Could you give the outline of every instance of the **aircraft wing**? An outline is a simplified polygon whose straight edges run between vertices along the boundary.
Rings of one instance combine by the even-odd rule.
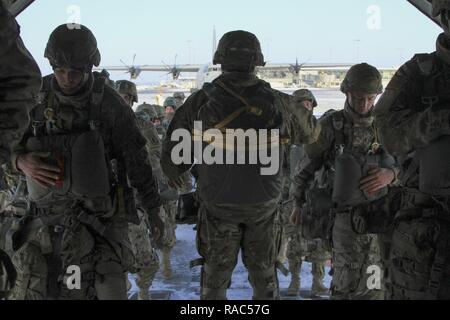
[[[135,66],[134,68],[141,71],[150,72],[166,72],[171,71],[173,67],[161,65],[143,65],[141,66]],[[201,67],[201,65],[178,65],[175,67],[177,71],[183,72],[198,72]],[[94,68],[95,71],[99,71],[104,69],[110,71],[129,71],[131,67],[121,66],[101,66]]]
[[[345,63],[304,63],[297,66],[302,70],[317,70],[338,69],[346,69],[350,68],[353,64]],[[297,65],[295,63],[289,64],[275,64],[269,63],[262,67],[258,67],[258,70],[265,71],[284,71],[288,72]]]
[[[141,72],[142,71],[147,71],[162,72],[167,71],[172,68],[176,68],[178,71],[183,72],[196,72],[200,71],[201,65],[178,65],[174,67],[167,66],[161,65],[145,65],[140,67]]]

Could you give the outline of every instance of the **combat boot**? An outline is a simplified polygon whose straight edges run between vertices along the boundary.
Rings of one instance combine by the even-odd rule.
[[[172,272],[170,257],[171,249],[169,248],[164,248],[162,251],[162,271],[164,278],[169,279],[171,278],[173,273]]]
[[[311,290],[312,295],[321,295],[328,294],[330,290],[323,285],[323,281],[325,274],[325,263],[323,262],[313,262],[312,268],[313,278],[313,284]]]
[[[291,275],[291,282],[288,288],[287,293],[288,296],[297,296],[299,295],[299,291],[301,287],[301,281],[300,277],[301,263],[295,261],[289,260],[289,268]]]
[[[146,290],[140,289],[138,295],[138,300],[142,300],[144,301],[148,300],[152,300],[150,294],[148,290]]]
[[[329,289],[323,285],[322,279],[316,278],[318,277],[313,277],[313,284],[311,290],[311,294],[317,296],[327,294],[329,293]]]

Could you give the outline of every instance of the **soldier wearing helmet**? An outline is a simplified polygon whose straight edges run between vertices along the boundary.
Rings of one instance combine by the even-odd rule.
[[[176,103],[176,107],[178,108],[182,106],[186,98],[185,94],[182,92],[176,92],[175,94],[174,92],[173,98],[174,98]]]
[[[276,173],[266,176],[260,174],[261,162],[242,165],[217,163],[210,165],[203,163],[196,164],[197,190],[201,205],[197,230],[198,251],[202,258],[201,299],[225,299],[240,248],[242,250],[245,264],[248,270],[254,299],[279,299],[278,281],[276,271],[280,232],[278,221],[278,203],[281,191],[281,165]],[[279,130],[283,138],[277,140],[281,145],[274,154],[281,163],[284,146],[291,143],[298,144],[314,142],[320,130],[312,113],[297,104],[292,97],[271,88],[269,84],[259,79],[255,74],[256,67],[265,64],[259,41],[254,34],[244,31],[232,31],[223,36],[214,57],[214,64],[221,64],[223,74],[211,83],[206,83],[202,89],[192,95],[176,112],[165,137],[161,164],[164,172],[173,185],[181,189],[186,182],[180,177],[191,168],[193,164],[190,150],[181,164],[172,160],[172,150],[177,146],[177,142],[172,141],[172,135],[178,128],[190,133],[194,132],[194,124],[202,123],[203,130],[212,129],[220,136],[202,144],[202,148],[215,146],[217,151],[225,149],[235,155],[234,148],[217,142],[223,139],[222,133],[231,130],[254,130],[259,133],[268,129]]]
[[[31,55],[25,47],[20,36],[20,26],[6,8],[7,3],[0,0],[0,113],[1,119],[0,164],[3,172],[6,168],[10,169],[16,158],[15,154],[11,152],[21,140],[29,125],[29,113],[36,104],[36,100],[41,84],[41,75],[39,68]],[[6,252],[0,249],[0,300],[6,298],[14,286],[17,274],[15,268]],[[11,203],[13,197],[8,190],[2,190],[0,194],[1,218],[6,217],[3,213],[6,203]],[[14,176],[18,178],[18,172],[13,172]],[[4,222],[0,221],[0,227]]]
[[[167,130],[172,120],[177,109],[177,103],[175,98],[173,97],[169,97],[165,99],[164,104],[165,117],[162,125],[167,132]]]
[[[175,189],[171,188],[167,185],[167,181],[163,177],[159,168],[159,172],[155,172],[160,188],[160,192],[165,195],[170,195],[167,197],[162,197],[162,203],[163,209],[161,215],[164,219],[165,223],[165,234],[158,249],[161,251],[161,261],[162,273],[165,278],[168,279],[172,277],[172,270],[170,257],[173,248],[176,242],[176,214],[178,194]],[[152,167],[160,168],[159,163],[161,156],[161,142],[156,128],[161,127],[161,123],[155,110],[159,106],[155,106],[144,103],[136,108],[136,115],[138,119],[138,122],[143,131],[143,135],[147,138]],[[169,102],[165,104],[172,106]]]
[[[106,85],[104,77],[92,73],[92,67],[100,64],[100,55],[95,37],[89,29],[82,25],[71,30],[67,25],[61,25],[51,33],[45,53],[55,73],[44,78],[39,103],[30,115],[31,125],[22,144],[14,149],[17,159],[15,166],[26,178],[28,197],[33,213],[26,225],[25,242],[15,254],[13,260],[18,269],[17,285],[13,292],[13,298],[20,299],[127,299],[125,273],[131,266],[134,259],[130,248],[126,220],[139,224],[134,195],[136,191],[139,206],[148,221],[157,242],[162,235],[164,224],[159,216],[160,200],[157,184],[147,160],[146,141],[140,132],[133,113],[114,89]],[[81,290],[73,290],[63,280],[73,264],[80,267]]]
[[[138,97],[136,85],[133,82],[125,80],[120,80],[115,83],[116,89],[117,91],[124,100],[126,104],[132,107],[134,103],[138,103]]]
[[[333,173],[326,185],[324,191],[328,191],[333,203],[332,247],[333,265],[332,299],[384,299],[383,288],[368,288],[367,283],[368,278],[367,267],[377,265],[382,271],[383,267],[377,236],[355,228],[352,221],[353,211],[373,209],[373,215],[381,214],[372,208],[372,204],[384,200],[388,186],[395,182],[398,171],[393,157],[386,153],[379,142],[374,120],[373,109],[377,96],[383,92],[381,73],[374,67],[363,63],[351,67],[340,87],[347,99],[343,110],[332,113],[321,119],[322,131],[317,142],[305,147],[307,158],[299,163],[298,172],[294,178],[295,188],[295,206],[291,219],[298,224],[302,220],[302,216],[310,214],[307,200],[309,187],[315,179],[315,173],[322,169]]]
[[[301,89],[294,92],[293,95],[296,101],[300,103],[306,108],[312,112],[314,108],[316,108],[318,105],[317,101],[315,97],[311,91],[307,89]]]
[[[294,225],[290,222],[290,217],[293,207],[292,183],[295,172],[296,165],[301,161],[305,155],[304,146],[293,145],[286,149],[283,171],[283,186],[281,211],[282,234],[280,254],[278,258],[279,262],[284,263],[287,258],[291,278],[291,282],[287,291],[288,296],[298,296],[301,285],[300,273],[302,265],[303,259],[312,262],[312,270],[313,280],[311,292],[314,296],[328,293],[330,290],[323,285],[323,281],[325,274],[325,265],[330,256],[324,247],[323,243],[320,239],[308,240],[303,237],[301,227]],[[307,89],[302,89],[294,92],[293,96],[298,105],[307,109],[311,112],[317,107],[317,100],[311,91]]]
[[[450,37],[449,32],[450,0],[432,0],[433,16],[439,17],[444,32],[438,36],[436,43],[436,52],[417,54],[400,68],[387,87],[376,107],[377,125],[379,129],[382,142],[388,151],[401,159],[401,168],[403,173],[400,177],[400,184],[403,189],[400,205],[396,213],[393,233],[389,268],[390,282],[388,297],[396,300],[405,299],[450,300],[450,285],[449,281],[450,271],[447,267],[450,261],[449,220],[450,213],[449,209],[450,195],[448,187],[450,178],[450,173],[448,164],[450,145],[448,137],[450,133],[450,81],[448,75],[450,71]]]

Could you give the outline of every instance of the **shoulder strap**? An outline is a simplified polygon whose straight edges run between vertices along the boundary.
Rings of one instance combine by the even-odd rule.
[[[335,112],[331,115],[332,117],[332,121],[335,134],[335,144],[336,148],[343,149],[345,146],[344,124],[344,118],[342,112]]]
[[[89,118],[89,125],[91,130],[95,130],[100,126],[104,124],[101,120],[104,117],[102,105],[104,94],[105,84],[105,80],[102,76],[94,80],[93,88],[91,97],[90,101]]]
[[[223,130],[227,127],[226,126],[242,114],[245,113],[252,113],[257,116],[261,116],[262,112],[263,111],[259,108],[251,106],[250,105],[245,98],[244,98],[235,92],[227,86],[221,81],[216,79],[215,83],[224,90],[228,93],[242,102],[245,106],[245,107],[240,108],[228,116],[222,121],[215,126],[216,129]]]

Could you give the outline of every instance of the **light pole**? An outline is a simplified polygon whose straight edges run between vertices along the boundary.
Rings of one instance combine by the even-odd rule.
[[[356,63],[359,63],[360,57],[360,44],[361,40],[360,39],[356,39],[354,40],[356,44]]]
[[[192,64],[191,50],[191,46],[192,40],[189,40],[187,41],[188,45],[188,49],[189,61],[188,59],[190,65],[191,64]]]

